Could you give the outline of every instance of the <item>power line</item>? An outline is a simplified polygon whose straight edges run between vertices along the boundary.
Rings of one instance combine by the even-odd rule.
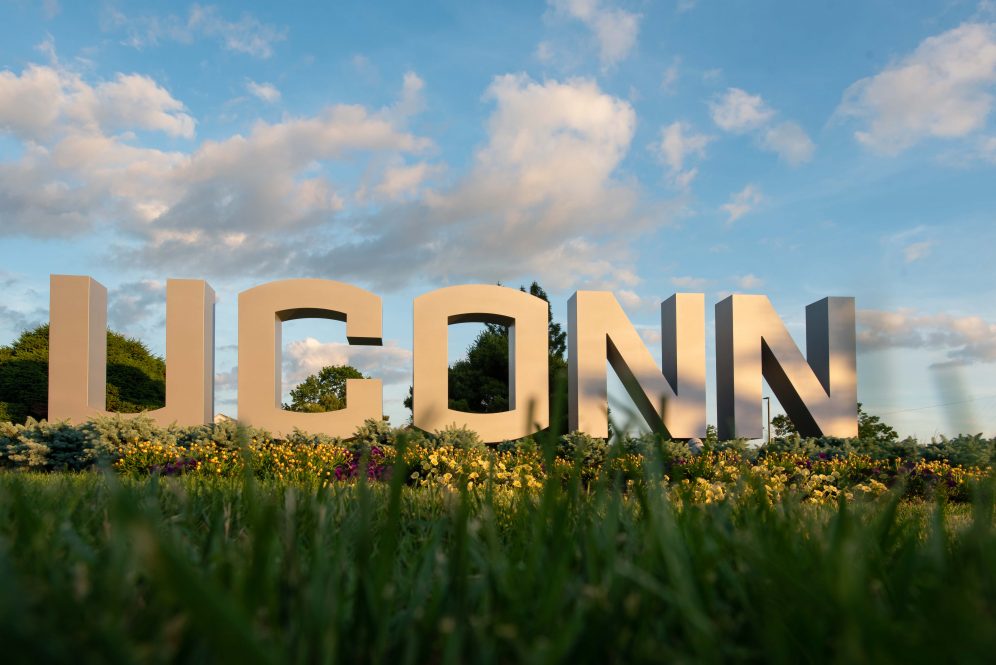
[[[936,408],[978,401],[988,399],[996,398],[996,394],[981,396],[968,399],[954,401],[925,406],[911,408],[876,414],[880,416],[884,416]]]

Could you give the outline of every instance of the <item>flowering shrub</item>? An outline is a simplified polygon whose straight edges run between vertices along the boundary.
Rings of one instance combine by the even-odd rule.
[[[710,445],[697,454],[686,443],[663,440],[656,436],[622,437],[618,445],[578,432],[559,437],[545,458],[542,445],[532,439],[485,447],[474,432],[455,426],[436,433],[392,427],[385,421],[367,420],[349,441],[297,431],[280,441],[265,432],[228,423],[190,428],[158,428],[148,417],[125,420],[114,416],[96,419],[78,428],[62,423],[0,424],[0,467],[36,470],[82,470],[103,463],[124,474],[238,476],[248,473],[260,478],[289,482],[339,483],[363,476],[374,481],[387,479],[396,464],[403,461],[407,484],[470,491],[486,486],[538,489],[549,479],[563,483],[576,472],[584,485],[606,479],[631,488],[634,483],[663,480],[671,497],[678,503],[715,503],[762,491],[770,502],[790,497],[814,504],[875,497],[897,486],[907,497],[968,500],[972,484],[991,473],[983,443],[976,439],[944,441],[945,448],[978,463],[960,465],[937,456],[938,448],[925,447],[923,454],[891,457],[862,451],[848,440],[835,447],[827,439],[751,449],[741,445]]]

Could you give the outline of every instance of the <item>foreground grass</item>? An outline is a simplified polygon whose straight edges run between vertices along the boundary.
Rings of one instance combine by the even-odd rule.
[[[996,649],[996,542],[992,493],[982,487],[974,505],[906,503],[893,496],[855,505],[815,506],[788,499],[771,506],[759,497],[676,508],[657,484],[638,484],[629,494],[601,484],[584,491],[578,482],[547,483],[540,491],[483,489],[470,493],[392,483],[289,484],[245,479],[192,477],[128,479],[109,475],[0,473],[0,641],[5,662],[493,662],[990,662]]]

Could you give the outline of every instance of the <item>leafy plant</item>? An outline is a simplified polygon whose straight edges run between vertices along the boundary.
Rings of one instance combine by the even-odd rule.
[[[285,409],[298,412],[326,412],[346,408],[346,384],[348,379],[363,379],[367,377],[350,365],[335,365],[323,367],[317,374],[310,375],[302,382],[290,391],[291,403],[283,405]]]

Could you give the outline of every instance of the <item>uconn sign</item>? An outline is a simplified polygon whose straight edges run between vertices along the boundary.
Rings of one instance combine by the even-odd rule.
[[[467,285],[437,289],[414,299],[414,425],[432,432],[452,423],[467,425],[489,443],[519,438],[549,426],[547,302],[516,289],[490,285]],[[765,295],[731,295],[715,305],[716,396],[719,437],[760,437],[762,376],[801,433],[816,436],[852,437],[857,435],[854,298],[829,296],[806,307],[806,358],[802,354]],[[706,425],[706,351],[704,294],[675,294],[661,304],[662,366],[658,366],[612,292],[578,291],[568,301],[570,427],[598,437],[608,436],[606,364],[614,369],[649,426],[676,439],[704,437]],[[306,317],[344,321],[350,345],[382,344],[382,302],[379,296],[356,286],[325,279],[292,279],[265,283],[238,294],[238,419],[282,436],[296,428],[348,438],[365,419],[382,417],[382,385],[378,378],[347,380],[345,409],[324,413],[297,413],[281,409],[281,323]],[[91,277],[51,275],[50,314],[49,419],[81,421],[105,412],[107,290]],[[214,407],[214,292],[204,280],[171,279],[167,281],[166,354],[166,406],[148,414],[159,422],[192,425],[212,422]],[[450,323],[487,322],[509,326],[510,410],[499,413],[469,413],[448,409],[447,334]]]

